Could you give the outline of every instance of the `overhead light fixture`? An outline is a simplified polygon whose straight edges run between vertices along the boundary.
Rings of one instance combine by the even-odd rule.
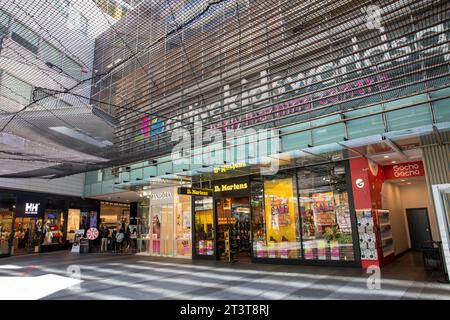
[[[406,184],[410,185],[413,183],[409,182]]]
[[[401,182],[405,182],[407,180],[402,179]]]
[[[387,159],[390,157],[387,155],[385,155],[384,158]]]
[[[390,163],[394,164],[398,162],[397,161],[393,161]]]

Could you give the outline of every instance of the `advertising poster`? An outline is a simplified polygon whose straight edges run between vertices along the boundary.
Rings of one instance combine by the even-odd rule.
[[[73,253],[79,253],[80,251],[80,241],[84,236],[85,230],[83,229],[79,229],[75,231],[74,240],[74,242],[71,251]]]
[[[264,181],[264,189],[266,196],[264,200],[266,219],[269,222],[266,236],[268,241],[274,241],[278,242],[285,241],[295,241],[297,234],[295,220],[295,210],[292,178],[282,178],[284,179],[268,180]]]
[[[90,211],[89,216],[90,219],[88,220],[90,221],[89,226],[92,227],[96,227],[97,225],[97,212],[95,211]]]
[[[317,255],[319,260],[326,260],[326,241],[324,240],[317,240]]]
[[[206,253],[206,245],[205,240],[199,240],[199,251],[198,249],[199,255],[205,255]]]
[[[306,260],[313,260],[314,258],[313,246],[311,241],[308,241],[303,243],[304,251],[304,255]]]
[[[189,212],[183,212],[183,227],[186,228],[191,228],[191,212],[187,211]]]
[[[88,222],[88,218],[89,214],[88,212],[83,212],[83,210],[80,214],[80,229],[82,229],[87,230],[89,226]]]
[[[339,245],[338,241],[330,241],[331,261],[332,260],[340,260],[339,251]]]

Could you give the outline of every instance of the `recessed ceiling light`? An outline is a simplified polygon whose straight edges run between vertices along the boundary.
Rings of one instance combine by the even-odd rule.
[[[390,157],[387,155],[384,156],[385,160],[386,159]]]
[[[405,182],[404,178],[403,180],[402,178],[401,182]]]
[[[413,183],[409,182],[406,184],[410,185]]]
[[[394,164],[398,162],[397,161],[393,161],[390,163]]]

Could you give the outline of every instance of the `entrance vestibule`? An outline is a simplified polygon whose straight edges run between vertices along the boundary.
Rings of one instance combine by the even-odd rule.
[[[251,260],[251,232],[250,228],[251,222],[249,197],[238,197],[234,198],[229,197],[216,200],[217,220],[217,245],[219,258],[232,261],[237,260]]]

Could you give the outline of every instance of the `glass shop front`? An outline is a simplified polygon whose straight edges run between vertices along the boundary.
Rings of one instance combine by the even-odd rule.
[[[190,196],[177,194],[177,188],[172,187],[148,190],[141,194],[142,201],[139,204],[137,222],[137,251],[141,253],[156,256],[191,258],[192,254],[192,209]]]
[[[210,182],[214,193],[213,197],[193,197],[194,245],[193,257],[234,261],[250,260],[256,262],[297,263],[311,264],[360,265],[357,241],[356,218],[351,207],[351,194],[349,190],[349,170],[346,163],[315,166],[281,173],[274,176],[250,176]]]
[[[179,192],[184,188],[174,187],[149,190],[141,193],[141,201],[138,208],[137,229],[137,242],[138,252],[156,256],[164,256],[231,261],[244,261],[263,262],[360,266],[360,262],[355,210],[353,209],[349,170],[347,162],[315,166],[283,172],[273,176],[246,176],[207,182],[189,189],[209,190],[202,195]]]
[[[68,249],[72,246],[75,230],[87,228],[93,226],[97,227],[98,201],[54,195],[49,195],[30,192],[0,192],[0,256],[19,255],[30,253],[44,252]]]

